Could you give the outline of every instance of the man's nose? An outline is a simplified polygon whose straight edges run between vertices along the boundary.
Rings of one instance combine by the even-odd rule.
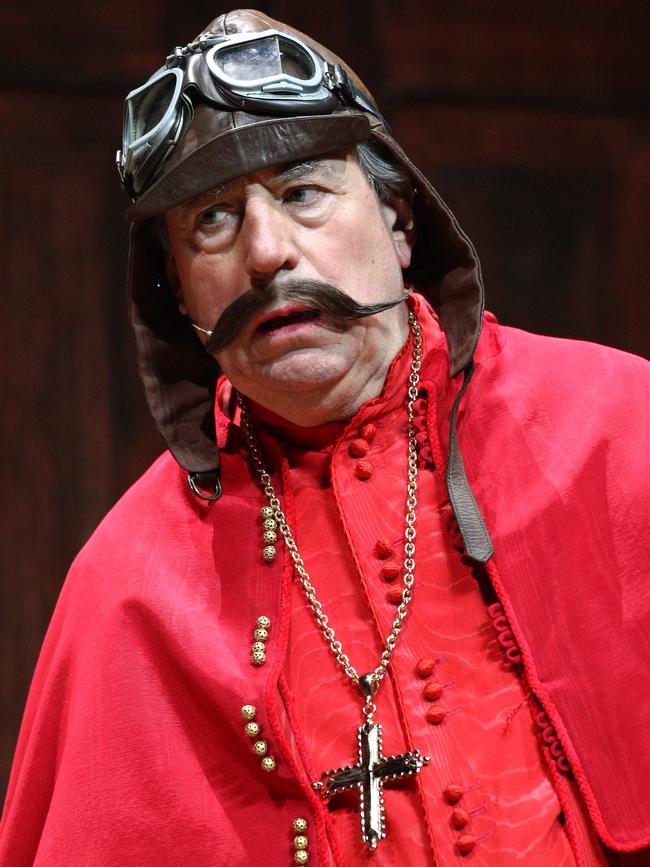
[[[294,237],[295,228],[290,217],[281,211],[281,206],[273,201],[248,200],[242,230],[245,247],[245,264],[252,284],[269,282],[280,271],[294,269],[298,263],[299,256]]]

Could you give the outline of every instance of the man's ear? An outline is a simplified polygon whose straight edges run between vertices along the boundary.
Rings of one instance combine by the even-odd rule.
[[[389,202],[380,204],[391,233],[401,269],[405,269],[410,265],[411,255],[416,239],[416,230],[414,220],[412,203],[413,193],[411,192],[407,195],[393,195]]]
[[[182,315],[188,315],[188,311],[184,301],[181,283],[178,273],[178,270],[173,253],[169,248],[165,255],[165,266],[167,282],[178,305],[179,310]]]

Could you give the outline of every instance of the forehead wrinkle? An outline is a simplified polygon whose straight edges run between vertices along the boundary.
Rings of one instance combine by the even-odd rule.
[[[221,184],[223,185],[218,185],[204,192],[200,193],[181,203],[177,206],[181,215],[183,216],[188,214],[193,210],[204,200],[208,200],[221,195],[227,190],[230,185],[228,184]]]
[[[333,167],[324,160],[315,159],[305,160],[289,165],[273,177],[273,182],[282,183],[302,178],[307,175],[311,174],[316,170],[321,170],[325,173],[330,174],[334,173]]]

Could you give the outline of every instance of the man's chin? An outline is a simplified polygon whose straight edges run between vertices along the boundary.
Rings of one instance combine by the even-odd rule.
[[[248,392],[279,391],[291,393],[308,391],[335,385],[346,372],[345,360],[335,353],[315,347],[301,347],[281,354],[266,361],[257,362],[247,379]]]

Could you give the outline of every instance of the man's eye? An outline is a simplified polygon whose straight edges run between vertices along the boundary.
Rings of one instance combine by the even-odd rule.
[[[198,221],[201,226],[216,226],[224,222],[228,215],[228,211],[223,206],[214,206],[205,210],[200,213]]]
[[[318,188],[311,186],[301,186],[292,188],[286,192],[284,196],[285,202],[291,203],[308,205],[316,203],[322,195],[322,191]]]

